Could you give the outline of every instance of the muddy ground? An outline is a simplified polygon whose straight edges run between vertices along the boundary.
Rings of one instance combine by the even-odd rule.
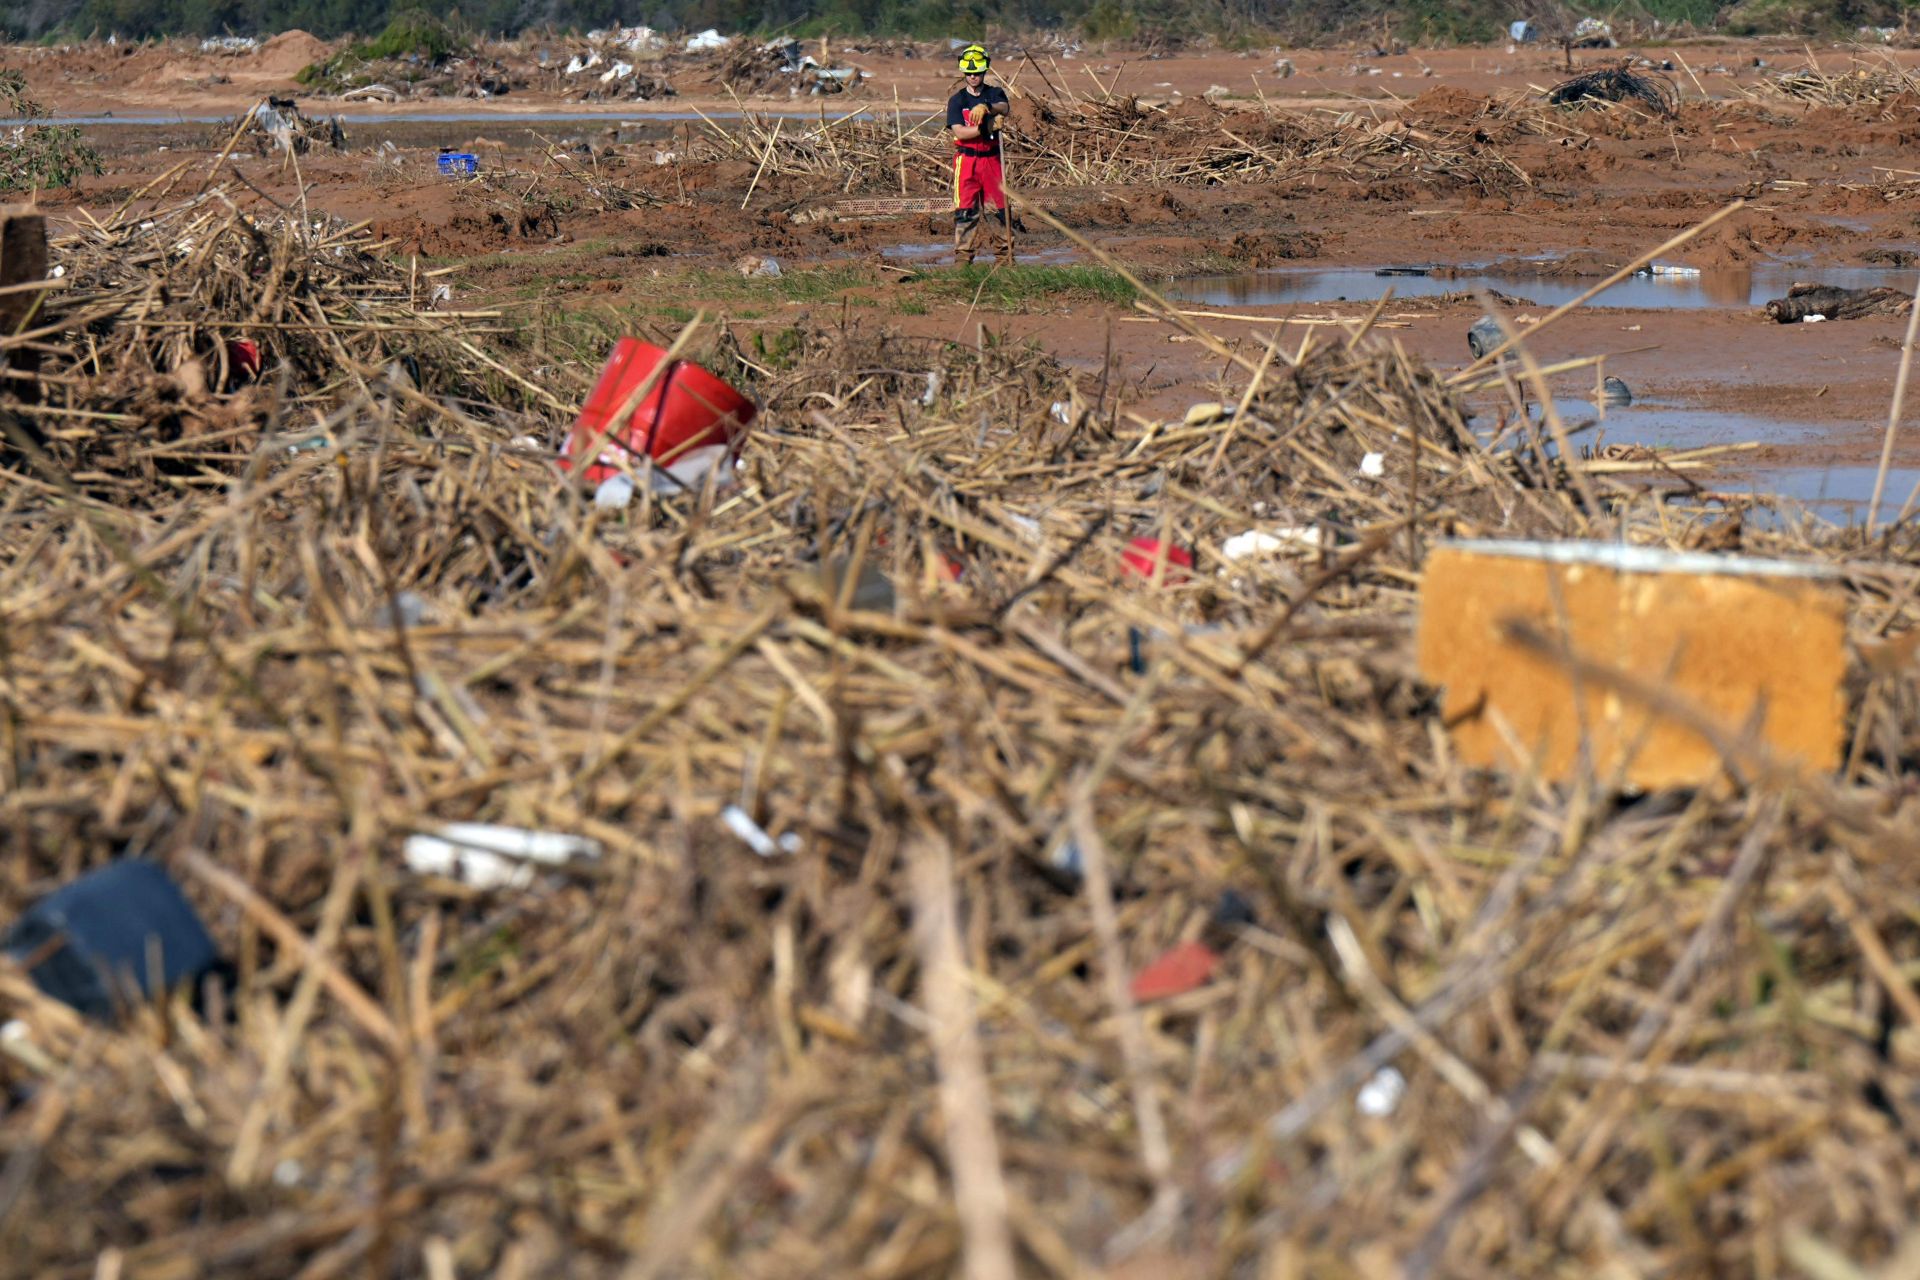
[[[1723,41],[1573,54],[1578,71],[1639,57],[1673,90],[1678,110],[1546,108],[1540,92],[1566,75],[1561,51],[1530,46],[1430,51],[1267,51],[1245,55],[1044,55],[1000,63],[1025,98],[1008,145],[1012,185],[1073,233],[1028,214],[1019,247],[1029,270],[987,285],[947,269],[945,215],[828,216],[843,195],[940,197],[946,177],[937,149],[802,173],[791,162],[793,139],[863,109],[886,131],[939,133],[931,117],[950,82],[939,56],[847,55],[870,78],[830,99],[767,95],[734,99],[696,68],[682,69],[676,98],[608,104],[547,92],[364,105],[302,98],[305,112],[342,117],[348,148],[286,156],[244,140],[231,162],[260,198],[372,223],[398,253],[462,269],[450,279],[461,306],[499,306],[515,324],[585,315],[613,330],[670,332],[697,308],[719,313],[742,334],[776,332],[801,314],[857,316],[963,343],[997,335],[1040,342],[1144,418],[1238,391],[1203,344],[1140,316],[1108,272],[1118,266],[1197,313],[1197,322],[1252,351],[1345,332],[1327,321],[1365,316],[1388,287],[1442,295],[1393,298],[1377,316],[1383,334],[1442,367],[1464,366],[1479,284],[1494,283],[1524,330],[1557,298],[1741,200],[1746,206],[1662,259],[1702,270],[1700,277],[1638,283],[1558,322],[1530,345],[1542,363],[1605,354],[1605,364],[1556,377],[1556,396],[1591,399],[1597,372],[1625,378],[1638,399],[1586,439],[1660,445],[1755,442],[1700,480],[1707,488],[1778,487],[1803,498],[1861,497],[1878,457],[1906,324],[1902,317],[1781,327],[1761,314],[1762,293],[1798,279],[1911,287],[1920,238],[1919,100],[1892,70],[1916,62],[1913,52]],[[113,119],[84,126],[107,172],[41,202],[62,217],[150,195],[175,165],[199,170],[229,139],[226,124],[265,92],[286,93],[319,44],[290,37],[251,55],[201,55],[166,49],[4,50],[55,114]],[[1073,178],[1042,150],[1099,141],[1099,128],[1066,137],[1058,123],[1114,91],[1149,103],[1140,118],[1195,154],[1258,129],[1245,172],[1169,176],[1142,157]],[[1886,101],[1808,103],[1768,88],[1778,73],[1809,67],[1893,86]],[[479,179],[451,182],[435,172],[434,151],[450,145],[479,155]],[[1260,158],[1303,145],[1287,129],[1338,139],[1330,154],[1267,164]],[[1920,473],[1920,437],[1895,449],[1896,489]],[[734,267],[747,254],[779,261],[781,277],[740,278]],[[1381,266],[1454,269],[1442,290],[1428,277],[1371,276]],[[1356,139],[1382,139],[1369,159]]]

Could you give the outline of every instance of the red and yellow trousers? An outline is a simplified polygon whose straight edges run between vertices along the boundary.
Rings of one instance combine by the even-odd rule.
[[[957,262],[971,262],[979,242],[983,208],[999,223],[999,235],[989,234],[998,252],[1010,258],[1012,254],[1012,229],[1006,206],[1001,157],[996,154],[976,154],[960,150],[954,160],[955,245]]]

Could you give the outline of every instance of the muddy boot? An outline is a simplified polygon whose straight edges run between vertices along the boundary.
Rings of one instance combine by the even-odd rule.
[[[956,265],[970,265],[974,260],[975,242],[979,225],[978,210],[971,208],[964,208],[955,211],[954,240]]]
[[[999,224],[996,230],[996,257],[1000,264],[1012,267],[1016,263],[1012,224],[1009,210],[1001,209],[994,211]]]

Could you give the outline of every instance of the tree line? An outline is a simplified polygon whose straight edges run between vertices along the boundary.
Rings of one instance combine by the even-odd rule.
[[[826,34],[898,35],[929,39],[1004,31],[1056,30],[1097,39],[1302,39],[1342,29],[1392,25],[1407,39],[1485,39],[1500,30],[1500,0],[460,0],[455,11],[436,10],[453,28],[477,35],[509,35],[531,30],[582,31],[605,26],[643,24],[664,31],[784,32],[799,36]],[[233,35],[267,36],[296,27],[322,37],[373,36],[418,8],[421,0],[9,0],[0,6],[0,34],[15,40]]]

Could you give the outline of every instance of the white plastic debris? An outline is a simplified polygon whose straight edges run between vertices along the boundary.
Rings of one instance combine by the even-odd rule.
[[[1308,554],[1321,550],[1325,534],[1318,526],[1282,526],[1269,531],[1251,530],[1229,537],[1222,545],[1222,555],[1225,560],[1232,561],[1281,553]]]
[[[1811,314],[1804,317],[1801,322],[1804,324],[1820,323],[1826,321],[1827,317],[1821,314]]]
[[[565,72],[570,75],[582,73],[600,65],[602,61],[600,53],[596,50],[591,50],[584,57],[577,55],[570,60]]]
[[[49,278],[63,278],[66,273],[66,269],[64,265],[55,265],[49,272]]]
[[[1363,1114],[1373,1117],[1384,1117],[1392,1114],[1403,1099],[1407,1086],[1404,1076],[1393,1066],[1383,1068],[1361,1087],[1356,1096],[1356,1105]]]
[[[792,854],[798,852],[802,844],[797,834],[789,832],[775,840],[738,805],[727,805],[720,814],[722,822],[757,854],[766,859],[783,853]]]
[[[1700,268],[1677,264],[1653,263],[1648,270],[1649,274],[1655,276],[1683,278],[1690,277],[1698,277],[1701,273]]]
[[[403,845],[403,859],[408,868],[418,874],[441,875],[483,889],[528,887],[538,867],[560,867],[575,859],[592,860],[601,856],[599,843],[579,836],[478,823],[453,823],[438,828],[432,835],[410,835]]]
[[[663,151],[655,150],[653,157],[653,163],[657,166],[664,166],[674,163],[678,155],[672,151]]]
[[[52,1075],[58,1067],[57,1063],[33,1042],[29,1028],[25,1022],[13,1018],[0,1026],[0,1053],[21,1063],[40,1075]]]
[[[1385,475],[1384,454],[1377,452],[1370,452],[1364,455],[1359,468],[1360,475],[1371,478],[1381,478]]]
[[[630,77],[634,72],[633,64],[622,61],[616,61],[598,79],[603,83],[608,83]]]
[[[282,1160],[275,1165],[272,1176],[275,1184],[284,1188],[298,1187],[304,1176],[304,1167],[296,1160],[288,1158]]]
[[[1050,414],[1053,419],[1063,424],[1071,424],[1071,405],[1067,402],[1053,402],[1050,407]]]
[[[942,372],[936,369],[928,372],[927,377],[926,388],[920,399],[920,403],[924,406],[930,406],[935,402],[942,385]]]
[[[633,481],[623,473],[608,478],[597,487],[593,500],[596,507],[605,510],[623,510],[631,503],[635,490]]]
[[[1283,57],[1277,60],[1273,69],[1273,74],[1282,79],[1291,77],[1297,72],[1291,59]]]
[[[755,277],[778,278],[783,274],[779,261],[774,258],[749,254],[741,257],[734,264],[735,272],[744,277]]]
[[[435,285],[431,292],[429,300],[431,306],[444,302],[452,302],[452,289],[450,284],[443,283]]]
[[[723,36],[715,29],[709,28],[689,38],[684,47],[690,52],[725,48],[732,43],[731,37]]]

